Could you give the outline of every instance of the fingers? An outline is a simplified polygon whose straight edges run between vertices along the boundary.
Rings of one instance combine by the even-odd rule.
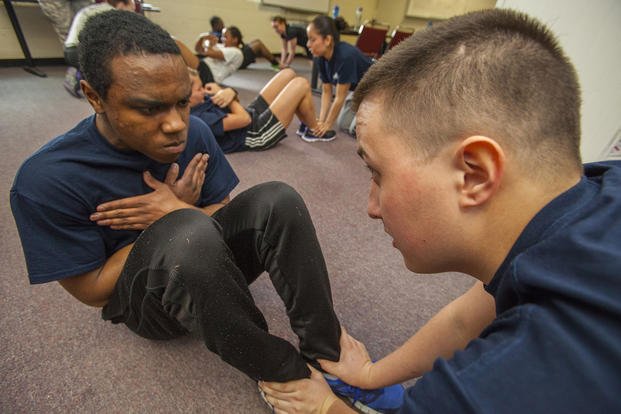
[[[143,179],[144,181],[151,189],[156,190],[164,184],[153,177],[149,171],[144,171],[143,174]]]
[[[164,182],[168,185],[173,185],[175,182],[178,176],[179,170],[179,165],[176,163],[172,163],[166,175]]]
[[[127,208],[123,209],[116,209],[108,211],[98,212],[91,215],[91,220],[96,222],[100,226],[107,226],[115,230],[142,230],[148,226],[150,221],[141,213],[141,209],[137,208]]]

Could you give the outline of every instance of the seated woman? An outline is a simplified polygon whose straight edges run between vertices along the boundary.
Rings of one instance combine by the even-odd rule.
[[[217,37],[212,34],[202,34],[196,43],[195,48],[197,55],[192,52],[184,43],[175,38],[176,45],[180,48],[182,56],[185,61],[187,66],[198,71],[203,84],[210,82],[214,82],[221,83],[226,78],[239,69],[243,62],[243,54],[239,47],[240,35],[236,35],[239,31],[233,26],[223,29],[222,39],[224,43],[218,43]]]
[[[308,46],[315,59],[314,63],[318,68],[322,86],[321,105],[319,119],[319,126],[314,131],[320,134],[330,129],[337,122],[338,127],[351,132],[351,125],[355,122],[353,113],[350,108],[350,97],[357,85],[372,63],[371,59],[363,54],[359,49],[347,43],[340,41],[339,33],[332,18],[325,16],[316,16],[307,27]],[[313,134],[305,134],[301,136],[307,140],[317,140]],[[297,133],[304,133],[304,124]]]
[[[247,44],[243,42],[243,37],[241,31],[235,26],[230,26],[226,28],[231,34],[237,47],[240,47],[243,55],[243,61],[239,69],[243,69],[252,63],[255,63],[257,57],[263,57],[269,61],[273,68],[278,69],[278,61],[272,54],[262,41],[258,39],[254,39]],[[209,34],[215,35],[218,39],[218,41],[223,41],[222,36],[225,29],[223,20],[217,16],[213,16],[210,21],[213,30],[209,33],[201,34],[195,45],[195,49],[200,55],[202,44]]]
[[[274,16],[271,20],[272,27],[282,40],[282,47],[279,67],[282,68],[289,67],[294,59],[297,45],[298,46],[302,47],[309,58],[313,57],[307,45],[308,40],[306,31],[304,27],[294,26],[289,25],[284,17],[280,16]]]
[[[196,74],[191,75],[193,84],[190,100],[191,114],[200,118],[210,126],[223,152],[228,153],[249,150],[267,150],[286,137],[286,129],[295,115],[311,129],[316,127],[315,111],[309,83],[305,78],[299,77],[292,69],[285,69],[276,74],[261,91],[252,103],[246,109],[238,102],[236,91],[231,88],[223,88],[215,83],[208,83],[204,87]],[[335,131],[325,131],[326,140],[334,139]]]

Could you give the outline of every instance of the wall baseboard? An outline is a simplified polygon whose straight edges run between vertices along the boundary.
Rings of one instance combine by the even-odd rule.
[[[33,63],[37,66],[54,66],[61,65],[66,66],[66,63],[63,57],[59,57],[57,58],[34,58]],[[28,63],[26,59],[0,59],[0,67],[11,67],[28,66]]]

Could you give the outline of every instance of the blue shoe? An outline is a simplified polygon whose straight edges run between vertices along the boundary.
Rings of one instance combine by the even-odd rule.
[[[366,390],[352,386],[333,376],[325,373],[323,375],[334,393],[350,400],[354,407],[364,413],[371,414],[378,414],[395,412],[402,406],[404,390],[403,386],[399,384],[372,390]]]
[[[326,131],[324,135],[320,137],[313,134],[311,130],[307,128],[305,133],[301,137],[304,141],[309,142],[317,142],[319,141],[324,142],[328,142],[334,140],[336,137],[336,133],[334,130],[330,130]]]
[[[305,134],[307,130],[307,126],[303,123],[300,123],[300,125],[297,131],[296,130],[296,135],[300,136],[301,137]]]

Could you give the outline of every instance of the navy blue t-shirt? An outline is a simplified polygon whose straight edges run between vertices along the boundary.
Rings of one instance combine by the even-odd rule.
[[[319,74],[323,83],[330,83],[334,85],[341,84],[351,84],[350,90],[353,91],[372,63],[371,59],[360,52],[360,50],[349,44],[341,41],[336,44],[333,54],[330,60],[321,57],[317,58],[315,63],[319,69]]]
[[[245,142],[247,127],[237,129],[229,131],[224,131],[223,124],[223,118],[227,116],[227,111],[213,104],[210,98],[206,97],[204,102],[196,106],[191,109],[191,114],[201,119],[210,127],[220,147],[224,153],[229,153],[243,151],[246,149]]]
[[[170,164],[162,164],[134,151],[121,151],[113,147],[98,131],[95,125],[95,115],[82,121],[73,129],[49,142],[26,160],[17,172],[11,192],[11,206],[21,240],[31,283],[42,283],[82,274],[102,266],[115,251],[135,241],[140,231],[115,230],[97,225],[88,218],[100,203],[148,193],[153,190],[143,182],[142,171],[149,170],[157,180],[163,181]],[[200,198],[196,205],[200,207],[209,205],[220,201],[230,194],[239,181],[236,175],[217,144],[209,128],[197,118],[190,117],[186,148],[177,161],[180,167],[180,178],[188,163],[196,153],[208,153],[210,157]]]
[[[308,56],[311,56],[310,51],[307,46],[308,39],[306,30],[304,27],[296,26],[292,26],[287,24],[285,29],[285,33],[281,34],[281,38],[287,41],[291,40],[295,38],[297,41],[297,46],[303,47],[306,51]]]
[[[585,165],[585,175],[578,184],[552,201],[535,216],[524,230],[486,289],[495,298],[497,317],[465,350],[457,352],[451,360],[437,359],[431,372],[426,374],[407,390],[402,413],[621,413],[621,247],[621,161]]]

